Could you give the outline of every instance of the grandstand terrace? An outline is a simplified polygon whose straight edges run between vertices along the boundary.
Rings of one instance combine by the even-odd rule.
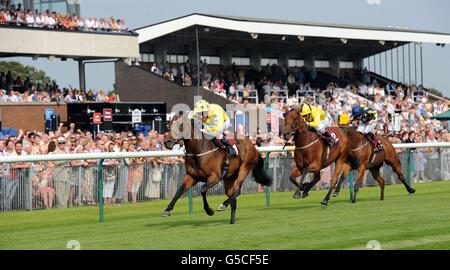
[[[240,82],[240,72],[245,74],[244,85],[252,81],[255,85],[266,75],[268,67],[280,67],[283,76],[274,76],[272,83],[281,83],[277,87],[283,88],[287,83],[288,72],[297,72],[300,68],[304,76],[309,78],[296,78],[295,84],[289,87],[292,96],[303,87],[298,83],[308,84],[306,88],[324,90],[331,81],[341,87],[363,80],[364,75],[368,75],[371,82],[375,80],[385,87],[388,83],[421,85],[422,77],[407,81],[404,75],[401,80],[370,71],[363,74],[363,69],[375,61],[370,62],[371,57],[413,44],[432,43],[445,44],[450,42],[450,34],[425,31],[343,25],[335,25],[216,15],[193,14],[137,29],[140,53],[139,69],[150,71],[162,77],[176,82],[180,85],[196,85],[200,78],[200,86],[205,86],[205,75],[208,84],[206,88],[210,89],[214,79],[219,79],[219,83],[223,83],[226,93],[233,82],[228,78],[221,82],[231,68]],[[165,91],[161,80],[154,76],[148,76],[145,80],[135,81],[132,73],[137,72],[135,67],[128,68],[120,62],[116,65],[116,81],[119,92],[124,100],[133,101],[144,97],[149,100],[162,98],[169,100],[169,104],[175,104],[187,100],[189,91],[183,90],[187,95],[180,97],[170,90]],[[197,53],[196,35],[198,40],[200,59],[200,76],[197,73]],[[422,68],[422,62],[415,65],[415,73]],[[396,65],[404,65],[406,60],[403,56],[402,63],[397,61]],[[259,101],[263,101],[263,92],[259,91]],[[189,77],[187,81],[181,74],[186,73]],[[204,70],[206,60],[207,72]]]

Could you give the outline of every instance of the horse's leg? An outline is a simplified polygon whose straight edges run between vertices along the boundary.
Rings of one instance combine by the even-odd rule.
[[[214,212],[212,208],[210,208],[206,197],[207,193],[207,190],[212,187],[219,183],[220,179],[220,177],[219,176],[215,174],[211,174],[208,178],[206,183],[202,186],[201,191],[203,202],[205,212],[210,216],[214,215]]]
[[[310,189],[316,185],[320,180],[321,179],[320,175],[320,171],[316,172],[314,172],[314,177],[312,181],[306,184],[305,185],[304,190],[302,196],[302,198],[306,198],[309,194]]]
[[[299,190],[302,191],[304,190],[303,183],[306,176],[307,175],[310,168],[310,166],[307,166],[303,168],[301,172],[302,174],[301,181],[300,179],[299,186]]]
[[[362,186],[363,181],[366,169],[367,169],[367,164],[362,164],[358,169],[358,176],[356,182],[354,186],[354,192],[352,200],[352,203],[355,203],[356,201],[356,197],[359,190],[360,186]]]
[[[404,177],[402,172],[401,171],[401,165],[399,160],[397,156],[395,156],[392,158],[388,158],[388,156],[387,156],[385,162],[390,166],[391,166],[397,175],[399,179],[403,184],[409,193],[414,193],[415,191],[415,189],[409,186],[409,185]],[[387,152],[386,155],[388,155],[389,154]]]
[[[337,197],[340,191],[342,185],[345,180],[345,178],[349,175],[351,167],[348,164],[344,164],[343,171],[343,172],[338,183],[334,192],[333,191],[332,197]]]
[[[170,216],[170,211],[172,211],[177,201],[181,195],[196,183],[194,178],[191,176],[186,174],[184,177],[183,182],[183,183],[178,189],[174,197],[165,210],[162,215],[168,217],[166,216]]]
[[[296,178],[300,176],[302,174],[297,166],[295,166],[292,171],[291,174],[290,179],[289,179],[297,188],[293,196],[294,199],[299,199],[301,196],[301,186],[298,182],[297,184]]]
[[[247,164],[243,164],[239,169],[238,175],[232,186],[230,188],[228,193],[227,191],[227,194],[229,198],[224,201],[219,207],[218,210],[220,211],[224,211],[225,209],[231,202],[233,200],[240,195],[241,191],[241,187],[247,175],[249,174],[250,170],[250,166]]]
[[[306,198],[309,194],[308,193],[311,188],[320,180],[320,167],[319,163],[315,162],[311,162],[307,167],[303,168],[302,173],[302,177],[300,185],[302,186],[302,192],[303,190],[302,198]],[[302,184],[304,179],[306,176],[308,171],[310,172],[314,172],[314,179],[310,183]],[[304,175],[303,173],[304,171]]]
[[[233,199],[235,200],[231,201],[230,206],[231,204],[231,215],[230,224],[234,224],[235,222],[235,214],[237,206],[237,199]]]
[[[336,186],[339,176],[341,173],[343,169],[343,167],[345,163],[345,159],[341,158],[340,158],[336,161],[335,166],[335,170],[334,170],[332,178],[331,178],[329,190],[326,196],[322,202],[320,203],[323,205],[328,205],[328,201],[330,200],[331,194],[334,189]]]
[[[233,196],[233,188],[236,182],[236,177],[231,177],[231,178],[224,180],[225,193],[229,198]],[[230,224],[234,224],[235,220],[235,216],[237,205],[237,199],[235,198],[230,202],[231,208],[231,213]],[[225,206],[222,204],[219,208],[219,210],[225,210]],[[220,207],[222,207],[223,205],[223,208]]]
[[[380,187],[381,191],[380,198],[380,200],[384,200],[384,196],[385,182],[381,175],[379,169],[380,171],[381,166],[377,166],[369,169],[371,173],[374,178],[378,183]]]
[[[209,183],[205,183],[202,187],[201,189],[201,193],[203,201],[204,209],[208,216],[210,216],[214,215],[214,211],[211,207],[210,209],[206,196],[208,188],[210,188],[208,184]]]

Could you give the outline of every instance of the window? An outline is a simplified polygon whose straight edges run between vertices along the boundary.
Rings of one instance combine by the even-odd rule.
[[[201,61],[202,61],[206,60],[207,64],[218,65],[220,65],[220,57],[216,56],[201,56]]]
[[[261,66],[266,66],[267,64],[271,65],[275,64],[278,65],[278,59],[274,58],[261,58]]]
[[[151,62],[155,62],[155,58],[154,54],[144,53],[140,53],[140,57],[139,62],[147,63]]]
[[[168,63],[180,64],[185,63],[188,59],[188,55],[181,55],[171,54],[167,54],[166,57],[166,61],[170,62]]]
[[[288,67],[300,67],[304,66],[304,60],[298,59],[289,59],[288,62]]]
[[[235,63],[235,65],[240,66],[249,66],[250,64],[250,58],[244,57],[232,57],[232,63]]]
[[[342,69],[353,69],[353,62],[349,61],[340,61],[339,63],[339,67]]]
[[[315,68],[330,68],[330,64],[328,60],[315,60],[314,64]]]

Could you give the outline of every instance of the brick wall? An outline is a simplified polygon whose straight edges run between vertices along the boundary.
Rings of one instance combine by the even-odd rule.
[[[55,113],[59,113],[61,122],[67,122],[67,108],[66,104],[62,104],[58,105],[55,103],[43,103],[41,104],[1,104],[0,107],[2,127],[6,127],[26,130],[30,130],[45,131],[45,108],[52,108]]]

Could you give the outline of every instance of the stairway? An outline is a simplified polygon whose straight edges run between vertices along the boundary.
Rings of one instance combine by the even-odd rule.
[[[200,87],[197,92],[197,87],[183,87],[174,82],[169,81],[138,66],[129,66],[121,61],[115,63],[115,72],[116,78],[115,87],[122,101],[127,102],[166,102],[167,106],[167,111],[170,112],[173,106],[177,104],[187,104],[192,110],[194,101],[194,96],[200,95],[209,102],[219,104],[225,108],[226,104],[233,104],[233,102]]]

